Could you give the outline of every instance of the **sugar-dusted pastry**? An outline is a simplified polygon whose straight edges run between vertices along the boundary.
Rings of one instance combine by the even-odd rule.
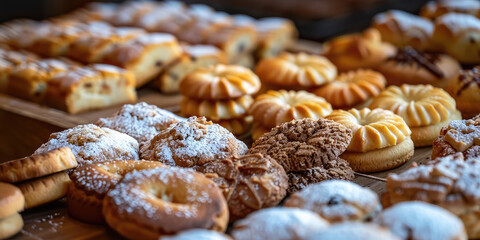
[[[380,93],[385,88],[386,82],[385,77],[380,73],[370,70],[365,70],[361,69],[342,73],[333,81],[319,88],[312,90],[313,93],[323,98],[332,105],[333,109],[349,109],[353,107],[358,108],[362,108],[368,106],[372,98]]]
[[[438,18],[435,22],[435,29],[432,37],[432,41],[440,46],[444,52],[460,61],[461,63],[468,64],[476,64],[480,63],[480,19],[470,15],[455,13],[449,13]]]
[[[181,113],[183,117],[199,116],[199,117],[203,116],[213,121],[227,120],[230,119],[240,118],[244,116],[254,101],[250,95],[246,95],[237,99],[221,100],[204,100],[185,97],[182,101],[180,107]]]
[[[274,239],[280,240],[303,239],[314,232],[328,228],[329,224],[328,222],[316,214],[310,211],[301,209],[276,207],[262,210],[253,213],[241,220],[235,223],[231,233],[235,240],[251,240]]]
[[[390,10],[386,12],[378,14],[373,18],[372,26],[378,30],[383,40],[389,42],[398,47],[411,46],[416,49],[424,50],[427,49],[432,49],[431,41],[430,40],[433,33],[434,24],[430,21],[421,17],[399,10]]]
[[[133,138],[127,135],[108,128],[101,128],[92,124],[87,124],[85,125],[81,125],[59,132],[51,134],[49,141],[40,146],[35,152],[34,154],[39,154],[63,147],[70,147],[77,161],[80,165],[111,160],[119,160],[128,159],[135,160],[139,159],[138,154],[138,142]]]
[[[480,65],[472,69],[460,71],[457,77],[452,80],[446,87],[446,89],[455,100],[457,104],[457,108],[461,111],[464,118],[472,118],[480,113],[480,105],[477,103],[480,102]]]
[[[131,72],[114,66],[102,64],[94,64],[83,67],[78,67],[69,71],[60,73],[51,78],[47,83],[45,94],[45,103],[50,106],[60,109],[73,114],[89,110],[101,108],[118,104],[131,103],[137,99],[135,88],[135,77]]]
[[[260,80],[264,83],[276,86],[294,89],[302,89],[316,87],[332,81],[337,76],[337,68],[329,60],[321,56],[310,55],[305,53],[294,54],[285,52],[276,57],[264,59],[259,62],[255,69],[255,73],[259,76]]]
[[[430,19],[435,19],[443,15],[450,13],[458,13],[467,14],[475,16],[479,16],[480,10],[480,2],[475,0],[444,0],[440,1],[430,1],[422,8],[420,12],[420,16]]]
[[[22,192],[25,197],[25,208],[27,209],[39,206],[59,199],[65,196],[67,191],[68,186],[71,182],[68,173],[65,171],[22,182],[18,184],[18,186]]]
[[[128,104],[123,106],[112,116],[108,118],[101,118],[97,121],[96,125],[109,128],[126,134],[136,139],[140,144],[151,139],[156,135],[170,126],[170,125],[182,120],[181,118],[170,112],[157,107],[157,106],[148,104],[144,102],[141,102],[134,105]]]
[[[472,119],[462,120],[456,120],[452,121],[445,127],[440,131],[440,135],[433,143],[432,156],[432,160],[438,157],[442,157],[457,153],[458,152],[462,153],[466,159],[475,158],[480,157],[480,115],[478,115]]]
[[[382,73],[386,78],[389,85],[395,85],[399,86],[403,84],[429,84],[433,86],[443,88],[448,85],[451,80],[456,77],[461,69],[459,62],[455,59],[445,54],[418,51],[408,46],[407,47],[399,49],[396,55],[387,59],[375,69]]]
[[[206,68],[200,68],[188,74],[180,83],[180,92],[185,96],[191,98],[217,100],[236,98],[256,93],[260,88],[260,80],[252,71],[244,67],[233,65],[227,65],[220,64]]]
[[[187,240],[191,239],[208,240],[231,240],[233,239],[229,236],[225,234],[216,231],[201,229],[192,229],[190,230],[182,231],[175,235],[171,236],[161,236],[159,240]]]
[[[370,28],[359,34],[353,34],[341,36],[333,39],[325,43],[325,50],[323,55],[327,57],[332,62],[333,62],[339,71],[347,71],[362,68],[374,68],[386,59],[394,55],[396,51],[395,47],[389,43],[383,42],[380,34],[378,30]]]
[[[388,110],[378,109],[371,110],[367,108],[361,110],[353,109],[348,111],[340,110],[335,110],[326,118],[342,124],[352,131],[353,136],[347,149],[340,157],[349,162],[351,167],[356,171],[363,172],[375,172],[394,168],[406,162],[413,156],[414,150],[414,144],[410,136],[411,131],[403,118]]]
[[[382,204],[386,207],[393,205],[392,209],[395,208],[395,204],[408,201],[421,201],[437,205],[449,211],[460,218],[465,226],[469,239],[475,239],[480,237],[480,232],[478,228],[479,202],[478,186],[480,185],[480,166],[478,158],[469,160],[464,158],[462,154],[459,153],[442,158],[439,158],[426,164],[415,166],[399,174],[390,174],[387,179],[386,190],[382,197]],[[457,224],[452,223],[445,231],[449,229],[453,231],[455,227],[459,228]],[[466,239],[464,238],[453,238],[456,239]],[[402,214],[407,214],[404,210]],[[438,219],[446,220],[443,218],[436,218]]]
[[[394,86],[390,86],[374,98],[369,107],[371,109],[379,108],[389,110],[402,117],[412,132],[410,137],[414,143],[415,147],[430,146],[434,139],[438,137],[441,129],[446,126],[453,120],[461,120],[461,113],[456,109],[456,105],[455,101],[447,92],[440,88],[436,88],[429,85],[407,85],[405,84],[400,87]]]
[[[199,228],[222,232],[226,230],[229,216],[227,204],[220,190],[213,181],[202,174],[189,169],[170,167],[168,168],[158,168],[128,173],[113,189],[106,194],[103,204],[103,214],[108,225],[125,237],[132,239],[157,239],[163,235],[171,235],[188,229]]]
[[[236,139],[233,134],[219,125],[208,121],[204,118],[191,117],[190,119],[173,124],[167,129],[161,132],[152,139],[144,144],[141,149],[141,158],[147,160],[156,160],[172,166],[191,167],[213,161],[233,156],[239,156],[244,155],[247,150],[247,146],[241,141]]]
[[[381,209],[380,201],[376,193],[367,188],[364,188],[354,183],[342,180],[331,180],[311,185],[291,195],[284,203],[284,207],[293,207],[305,209],[315,212],[325,219],[332,223],[334,222],[355,221],[363,221],[374,216],[377,211]]]
[[[348,222],[336,224],[328,228],[321,230],[309,235],[308,237],[303,239],[312,240],[330,240],[332,239],[339,240],[400,240],[401,239],[386,228],[385,227],[381,227],[375,224],[370,223]]]
[[[282,123],[291,121],[291,120],[307,118],[318,119],[326,116],[331,113],[332,109],[330,104],[322,98],[310,93],[303,91],[288,91],[284,90],[276,91],[271,90],[264,94],[258,96],[250,108],[249,113],[254,116],[255,121],[266,127],[272,128]]]
[[[440,240],[458,240],[467,239],[467,236],[465,228],[461,220],[456,216],[445,209],[431,204],[415,201],[410,202],[405,202],[397,204],[379,213],[374,219],[374,223],[378,224],[381,226],[389,228],[394,234],[404,239]]]

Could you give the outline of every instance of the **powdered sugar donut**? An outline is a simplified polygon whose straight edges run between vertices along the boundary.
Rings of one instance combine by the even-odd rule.
[[[367,188],[364,188],[354,183],[341,180],[332,180],[310,185],[304,189],[295,193],[289,197],[283,206],[290,207],[296,207],[309,210],[317,213],[322,217],[331,222],[350,221],[361,221],[373,215],[378,210],[381,208],[380,202],[376,193]]]
[[[333,240],[331,239],[340,240],[401,240],[397,236],[391,233],[388,229],[372,224],[368,224],[356,222],[344,222],[346,223],[337,224],[330,227],[325,230],[322,230],[311,235],[303,239],[312,240]]]
[[[193,230],[189,230],[181,232],[174,236],[170,236],[162,237],[158,240],[189,240],[193,239],[198,240],[230,240],[232,239],[228,236],[224,234],[218,232],[202,229],[191,229]]]

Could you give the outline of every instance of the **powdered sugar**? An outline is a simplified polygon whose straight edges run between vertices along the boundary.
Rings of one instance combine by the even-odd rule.
[[[184,231],[174,236],[169,236],[161,237],[160,240],[193,240],[191,239],[200,240],[230,240],[231,238],[219,232],[202,229],[194,229],[190,230]]]
[[[65,130],[61,132],[54,133],[50,135],[50,140],[42,145],[35,151],[34,155],[47,152],[62,147],[70,147],[75,156],[77,161],[80,165],[111,160],[115,160],[130,159],[135,160],[139,159],[138,152],[138,142],[134,139],[127,135],[107,128],[101,128],[91,124],[81,125]]]
[[[345,222],[345,223],[333,225],[325,230],[323,230],[311,235],[307,238],[302,239],[315,240],[374,240],[401,240],[399,238],[386,229],[373,224],[368,224],[357,222]]]
[[[437,19],[435,23],[436,23],[436,25],[442,24],[448,27],[453,34],[458,34],[461,32],[468,30],[479,30],[480,28],[480,20],[473,16],[472,15],[455,13],[451,13],[444,15]]]

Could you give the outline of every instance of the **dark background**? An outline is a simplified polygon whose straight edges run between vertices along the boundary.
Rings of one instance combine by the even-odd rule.
[[[346,33],[360,30],[369,26],[372,17],[377,13],[385,11],[389,9],[399,9],[414,13],[418,13],[419,9],[429,0],[184,0],[184,2],[191,3],[204,3],[213,7],[218,10],[230,13],[238,13],[247,14],[257,18],[261,17],[276,16],[286,17],[292,19],[298,27],[301,38],[320,41],[342,33]],[[38,20],[56,16],[82,6],[91,1],[87,0],[0,0],[0,22],[6,21],[16,18],[30,18]],[[106,2],[123,2],[119,0],[115,1],[103,1]]]

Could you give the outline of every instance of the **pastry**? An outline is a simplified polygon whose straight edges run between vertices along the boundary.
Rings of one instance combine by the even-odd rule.
[[[457,104],[457,108],[461,111],[464,118],[472,118],[480,113],[480,106],[477,104],[480,100],[480,65],[470,70],[466,70],[460,71],[459,75],[445,88],[455,100]]]
[[[426,203],[420,202],[405,202],[394,205],[380,213],[375,217],[374,222],[381,226],[389,228],[393,233],[403,239],[441,240],[454,240],[467,239],[467,235],[462,222],[459,218],[446,210],[440,207]]]
[[[353,107],[360,108],[366,107],[371,99],[373,97],[379,94],[385,87],[386,81],[383,75],[377,72],[369,70],[356,70],[340,74],[335,80],[317,89],[312,90],[313,93],[321,97],[325,98],[325,100],[331,104],[334,109],[349,109]]]
[[[390,174],[387,179],[386,190],[382,197],[382,203],[385,207],[407,201],[421,201],[437,205],[446,209],[460,218],[465,226],[469,239],[475,239],[480,237],[480,232],[478,228],[478,216],[480,215],[478,208],[479,195],[476,187],[480,184],[479,180],[480,166],[478,159],[466,160],[461,153],[459,153],[440,158],[423,165],[415,166],[399,174]],[[450,225],[447,229],[454,230],[454,225]]]
[[[181,118],[170,112],[162,109],[154,105],[150,105],[144,102],[141,102],[134,105],[128,104],[124,105],[112,116],[108,118],[101,118],[97,121],[96,125],[100,127],[106,127],[126,134],[136,139],[141,144],[152,139],[156,135],[170,126],[170,125],[182,120]]]
[[[0,182],[0,194],[1,192],[0,199],[0,219],[2,219],[13,215],[19,212],[23,211],[25,204],[25,200],[24,196],[19,188],[11,184],[7,183]]]
[[[202,229],[193,229],[191,230],[183,231],[173,236],[166,236],[160,237],[160,239],[158,240],[187,240],[191,239],[206,240],[233,240],[227,235],[214,231]]]
[[[13,215],[0,219],[0,239],[7,239],[14,236],[16,234],[21,231],[24,225],[23,220],[20,214],[18,213],[14,213]]]
[[[276,57],[264,59],[259,62],[255,69],[255,72],[259,77],[263,83],[269,84],[292,89],[302,89],[320,86],[326,83],[333,81],[337,74],[337,68],[329,60],[321,56],[310,55],[303,53],[294,54],[288,53],[283,53]]]
[[[458,152],[462,153],[465,158],[473,158],[480,157],[480,115],[478,115],[472,119],[462,120],[456,120],[452,121],[445,127],[440,130],[440,135],[433,143],[432,155],[431,156],[433,160],[438,157],[442,157],[457,153]]]
[[[103,202],[103,214],[108,225],[125,237],[132,239],[157,239],[161,236],[175,234],[184,230],[200,228],[222,232],[226,229],[228,222],[228,211],[227,204],[219,188],[209,179],[201,174],[188,169],[171,167],[169,168],[159,168],[129,173],[122,180],[115,188],[108,192]]]
[[[207,45],[190,45],[182,44],[183,54],[170,64],[167,66],[165,70],[152,84],[162,92],[170,93],[174,93],[178,92],[180,83],[187,74],[200,68],[204,68],[220,64],[227,64],[225,54],[219,49],[213,46]]]
[[[398,240],[402,239],[395,235],[387,229],[371,223],[345,222],[346,223],[336,224],[331,226],[331,227],[321,230],[309,235],[308,237],[303,239],[312,240],[330,240],[332,239],[341,240]]]
[[[432,49],[431,40],[430,42],[433,32],[434,24],[430,21],[421,17],[399,10],[390,10],[386,12],[378,14],[373,18],[372,26],[378,30],[383,40],[399,47],[411,46],[416,49],[423,50]]]
[[[349,162],[353,170],[361,172],[375,172],[394,168],[406,162],[413,156],[414,150],[414,145],[410,136],[411,131],[403,119],[399,116],[388,110],[378,109],[371,110],[367,108],[361,110],[353,109],[348,111],[340,110],[333,111],[327,118],[343,125],[352,130],[353,136],[347,149],[340,157]]]
[[[237,65],[245,67],[249,69],[254,69],[256,62],[254,56],[250,53],[244,53],[244,54],[237,56],[229,62],[230,64]]]
[[[260,88],[260,82],[257,76],[250,70],[240,66],[219,64],[208,68],[201,68],[188,74],[180,83],[180,91],[185,97],[208,100],[223,100],[242,97],[243,96],[256,93]]]
[[[62,147],[70,147],[77,161],[80,165],[111,160],[121,160],[128,159],[135,160],[139,159],[138,152],[138,142],[133,138],[125,134],[106,128],[101,128],[91,124],[81,125],[59,132],[51,134],[49,141],[40,146],[35,152],[34,154],[40,154]]]
[[[259,36],[258,37],[259,41],[256,49],[255,54],[258,59],[263,59],[277,56],[279,54],[285,50],[291,45],[295,43],[298,34],[295,26],[293,22],[288,19],[284,18],[272,17],[262,18],[254,22],[256,30]]]
[[[245,27],[232,25],[219,28],[218,30],[209,35],[204,44],[214,45],[224,51],[227,57],[228,62],[230,62],[237,57],[250,52],[255,48],[257,41],[257,34],[255,30],[248,27]]]
[[[435,22],[435,29],[432,37],[432,41],[442,47],[445,53],[455,58],[464,64],[476,64],[480,63],[480,20],[473,16],[464,14],[454,13],[449,13],[438,18]]]
[[[110,161],[85,165],[76,169],[69,175],[72,182],[68,187],[67,196],[67,208],[69,215],[79,220],[89,223],[105,223],[102,213],[102,208],[103,200],[107,192],[115,187],[127,173],[149,169],[165,167],[165,165],[157,161],[120,160],[122,161]]]
[[[441,129],[449,124],[450,120],[461,120],[461,114],[456,108],[455,100],[446,92],[440,88],[435,88],[430,85],[407,85],[405,84],[400,87],[394,86],[389,87],[374,98],[369,108],[373,109],[378,108],[389,110],[403,118],[406,123],[409,127],[411,131],[411,138],[414,143],[415,147],[430,146],[435,138],[437,138]]]
[[[300,208],[312,211],[318,214],[323,218],[331,222],[358,221],[362,221],[372,217],[381,207],[379,199],[376,193],[371,190],[347,181],[339,180],[331,180],[311,185],[293,194],[285,201],[284,206]]]
[[[461,69],[459,62],[453,58],[445,54],[421,52],[407,46],[407,47],[399,49],[396,55],[387,59],[375,69],[385,76],[389,85],[395,85],[399,86],[403,84],[430,84],[436,87],[445,88],[451,80],[456,77]]]
[[[240,219],[253,212],[263,208],[273,207],[279,204],[281,200],[285,197],[288,186],[288,179],[283,167],[270,157],[259,154],[248,154],[241,157],[231,157],[216,161],[212,161],[202,165],[194,167],[194,169],[204,174],[215,182],[221,189],[228,203],[230,216],[230,221]]]
[[[310,93],[303,91],[291,91],[282,90],[278,91],[270,91],[257,97],[249,110],[249,114],[253,116],[256,122],[261,124],[262,126],[272,128],[282,123],[305,118],[319,119],[319,118],[324,117],[331,113],[332,109],[330,104],[322,98]]]
[[[45,93],[45,103],[50,106],[57,108],[73,114],[89,110],[96,109],[123,103],[131,103],[137,100],[137,96],[135,90],[135,78],[131,72],[110,65],[100,64],[95,64],[84,67],[78,67],[67,72],[59,73],[48,81]]]
[[[258,211],[251,214],[245,218],[235,223],[231,233],[234,239],[239,240],[248,240],[275,239],[280,240],[299,239],[303,239],[312,233],[316,231],[328,228],[329,223],[314,213],[307,210],[292,208],[285,208],[277,207]]]
[[[167,129],[161,132],[152,139],[144,144],[141,149],[141,158],[147,160],[153,160],[160,161],[168,165],[184,167],[191,167],[213,161],[232,156],[241,156],[247,151],[247,147],[244,143],[237,139],[226,129],[203,118],[190,117],[192,118],[173,124]]]
[[[254,100],[250,95],[246,95],[236,99],[224,100],[205,100],[197,99],[186,97],[183,98],[180,105],[181,115],[185,117],[198,116],[200,117],[203,116],[213,121],[217,121],[231,119],[240,118],[246,115],[249,108],[252,104]]]
[[[480,3],[475,0],[459,0],[455,1],[445,0],[440,1],[431,1],[426,4],[420,11],[420,16],[430,19],[435,19],[443,15],[450,13],[458,13],[467,14],[475,16],[479,16],[480,8]]]
[[[323,55],[329,59],[337,68],[340,72],[364,68],[375,68],[386,59],[394,55],[396,51],[395,47],[389,43],[383,42],[380,34],[378,30],[370,28],[359,34],[353,34],[341,36],[333,39],[327,42],[324,47],[325,49]]]
[[[68,186],[71,182],[67,172],[61,172],[27,181],[19,183],[18,186],[22,192],[25,198],[25,209],[27,209],[42,205],[56,200],[61,198],[65,196],[67,191]]]
[[[253,121],[253,117],[251,116],[245,116],[247,117],[242,117],[238,118],[230,119],[225,120],[213,121],[214,123],[218,124],[226,129],[236,136],[241,136],[247,133],[251,130]]]
[[[44,153],[6,162],[0,163],[0,181],[14,183],[48,175],[77,167],[78,164],[70,148],[66,147],[52,150]]]

